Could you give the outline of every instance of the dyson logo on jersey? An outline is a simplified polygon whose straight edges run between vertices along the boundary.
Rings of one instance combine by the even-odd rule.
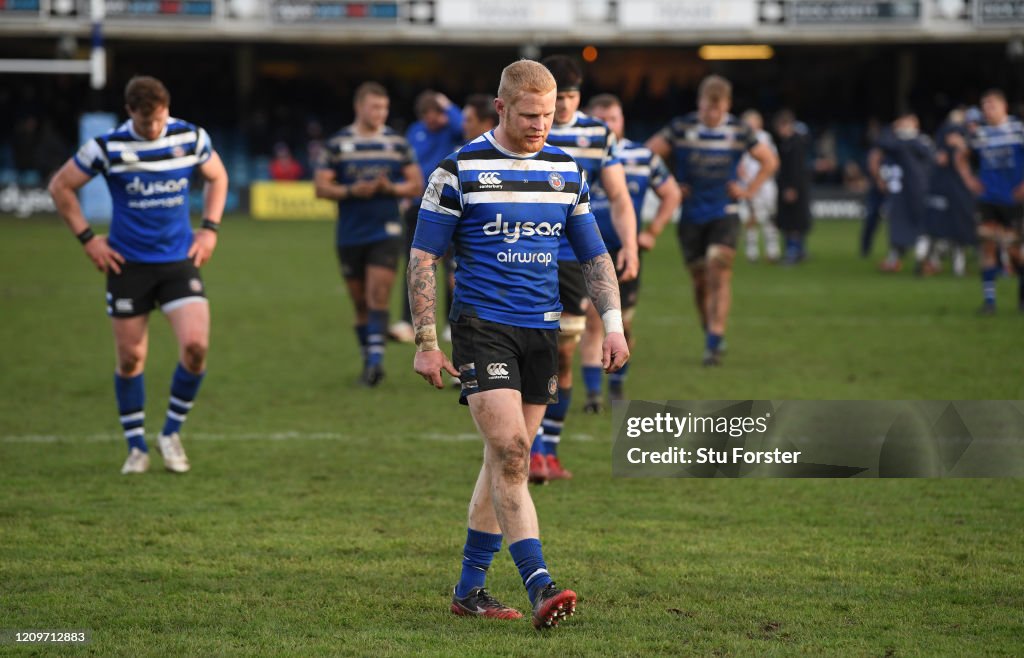
[[[484,225],[483,230],[485,235],[489,236],[504,235],[503,241],[511,244],[516,242],[522,237],[531,237],[535,235],[545,237],[561,237],[562,223],[553,224],[546,222],[537,223],[528,221],[511,223],[503,221],[501,213],[498,213],[495,220]]]
[[[188,189],[189,179],[185,177],[180,178],[176,180],[168,180],[143,182],[137,175],[132,181],[126,184],[125,191],[130,194],[138,194],[144,196],[148,196],[156,194],[177,193]]]

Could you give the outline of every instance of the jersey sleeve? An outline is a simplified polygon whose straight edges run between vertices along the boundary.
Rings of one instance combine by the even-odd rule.
[[[670,148],[674,148],[675,144],[677,131],[676,128],[676,121],[674,120],[667,124],[654,135],[661,138],[669,144]]]
[[[109,161],[104,149],[99,143],[97,139],[90,139],[81,146],[73,158],[75,163],[81,171],[90,176],[94,176],[101,173],[105,173],[109,166]]]
[[[413,238],[412,247],[439,257],[446,252],[457,224],[463,213],[461,186],[459,181],[457,164],[452,158],[446,158],[431,175],[428,181],[421,201],[416,230]]]
[[[585,262],[590,260],[603,253],[607,253],[607,248],[602,237],[595,218],[590,209],[589,194],[589,187],[581,170],[581,188],[575,204],[570,207],[566,223],[566,236],[578,261]]]
[[[317,170],[332,169],[331,161],[332,159],[332,153],[338,148],[332,139],[322,144],[322,147],[318,151],[314,165]]]
[[[740,136],[742,142],[744,147],[744,150],[748,152],[761,143],[756,133],[747,126],[744,126]]]
[[[404,167],[409,165],[418,163],[415,153],[408,139],[402,138],[397,147],[401,156],[401,166]]]
[[[650,183],[651,189],[656,189],[674,177],[662,158],[657,154],[652,154],[650,165]]]
[[[617,138],[613,132],[609,129],[607,131],[607,144],[602,159],[601,167],[603,168],[618,164],[623,164],[619,154],[619,146]]]
[[[213,153],[212,143],[208,133],[204,128],[196,127],[197,136],[196,149],[196,154],[199,165],[209,160]]]

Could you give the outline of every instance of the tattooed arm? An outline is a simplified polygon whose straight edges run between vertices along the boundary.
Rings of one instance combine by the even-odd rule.
[[[454,376],[458,376],[458,372],[438,346],[436,328],[436,262],[439,258],[421,249],[413,248],[410,253],[407,277],[409,292],[409,301],[415,332],[415,339],[417,350],[414,360],[414,370],[437,388],[444,388],[442,369]]]
[[[614,266],[607,252],[580,264],[589,295],[604,323],[606,335],[603,347],[602,364],[606,372],[613,372],[620,369],[628,360],[630,355],[626,340],[624,335],[618,284]]]

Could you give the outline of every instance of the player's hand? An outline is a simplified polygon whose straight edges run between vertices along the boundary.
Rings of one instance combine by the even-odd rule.
[[[630,354],[627,342],[623,333],[614,332],[606,335],[603,345],[602,361],[602,365],[606,373],[611,373],[619,370],[630,359]]]
[[[378,186],[378,180],[360,180],[350,185],[349,189],[350,195],[357,198],[366,199],[371,197],[377,192]]]
[[[681,194],[681,201],[685,201],[690,196],[691,192],[691,188],[688,184],[679,182],[679,187]]]
[[[444,353],[440,350],[432,350],[428,351],[416,351],[414,359],[414,370],[437,389],[444,389],[443,370],[454,377],[458,377],[459,373]]]
[[[619,251],[615,265],[619,280],[624,282],[633,280],[638,276],[639,270],[639,259],[637,249],[635,248],[630,249],[623,247]]]
[[[656,244],[656,238],[650,231],[641,231],[637,237],[638,248],[647,251],[653,250]]]
[[[1024,182],[1015,188],[1012,193],[1013,199],[1018,203],[1024,203]]]
[[[965,181],[965,183],[971,193],[975,196],[980,196],[984,193],[986,189],[984,185],[977,178],[973,178]]]
[[[193,242],[187,254],[188,258],[193,261],[194,265],[198,268],[210,260],[217,243],[217,232],[206,229],[200,229],[195,232]]]
[[[87,255],[99,271],[105,273],[111,271],[117,274],[121,274],[121,266],[125,261],[122,255],[112,248],[107,241],[107,236],[97,236],[85,243],[83,247]]]
[[[727,192],[730,197],[735,200],[745,200],[749,198],[749,193],[747,189],[736,181],[729,181],[727,184]]]
[[[956,132],[950,132],[945,136],[945,141],[948,146],[957,150],[967,150],[967,144],[963,136]]]
[[[376,192],[388,196],[394,196],[394,184],[387,177],[382,174],[377,177],[376,181]]]
[[[799,194],[796,188],[789,187],[784,189],[782,194],[784,202],[789,203],[794,203],[799,199]]]

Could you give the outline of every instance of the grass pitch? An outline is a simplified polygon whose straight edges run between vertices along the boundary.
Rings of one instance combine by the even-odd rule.
[[[1024,633],[1024,526],[1020,509],[1024,486],[1016,480],[619,480],[611,478],[609,417],[584,417],[575,402],[561,453],[577,479],[534,490],[548,562],[558,582],[580,592],[579,615],[553,633],[537,634],[527,622],[488,622],[453,617],[446,611],[465,533],[465,508],[482,452],[470,419],[451,391],[434,392],[411,371],[412,348],[392,345],[387,353],[388,379],[375,391],[357,386],[358,353],[326,223],[260,223],[228,219],[214,260],[204,271],[212,302],[213,328],[209,374],[183,433],[194,471],[181,478],[159,471],[131,479],[117,474],[124,453],[112,391],[113,349],[103,303],[103,285],[66,229],[55,220],[0,220],[0,519],[0,629],[92,629],[92,643],[84,647],[0,646],[0,654],[179,655],[866,655],[1020,655]],[[980,296],[977,278],[883,276],[854,255],[856,225],[829,223],[812,234],[810,262],[792,269],[739,263],[726,367],[700,369],[701,339],[676,245],[668,234],[646,260],[630,394],[637,399],[1024,399],[1017,352],[1024,319],[1015,309],[1015,286],[1000,282],[1001,314],[983,320],[972,315]],[[162,422],[174,359],[173,338],[159,315],[153,315],[147,382],[150,437]],[[496,560],[488,584],[501,599],[526,611],[526,596],[506,550]]]

